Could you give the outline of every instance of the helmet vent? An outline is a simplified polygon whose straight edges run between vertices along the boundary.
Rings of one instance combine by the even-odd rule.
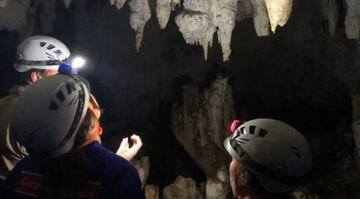
[[[264,129],[261,128],[258,134],[260,137],[264,137],[268,132]]]
[[[48,53],[45,54],[47,55],[49,59],[54,60],[55,60],[55,57],[52,55]]]
[[[247,141],[245,142],[251,141],[249,139],[243,138],[239,138],[243,141]]]
[[[51,101],[49,108],[51,110],[56,111],[58,109],[58,105],[53,101]]]
[[[50,50],[54,48],[55,48],[55,46],[51,44],[47,46],[47,49]]]
[[[59,90],[56,95],[56,97],[60,100],[58,101],[63,102],[65,99],[64,92],[63,94],[62,90]]]
[[[46,42],[40,42],[40,47],[44,47],[46,44]]]
[[[250,134],[255,134],[256,126],[250,126],[249,128]]]
[[[72,92],[72,90],[70,84],[66,84],[65,89],[66,87],[67,93],[69,96]]]
[[[55,50],[54,53],[58,55],[62,54],[62,51],[60,50]]]
[[[245,127],[241,127],[240,130],[240,134],[245,134]]]

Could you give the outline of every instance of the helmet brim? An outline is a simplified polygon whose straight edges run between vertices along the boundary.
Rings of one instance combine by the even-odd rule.
[[[241,161],[241,158],[240,157],[235,151],[232,147],[230,143],[230,141],[231,137],[229,137],[225,139],[224,142],[224,147],[226,150],[232,157],[233,158],[237,160]]]

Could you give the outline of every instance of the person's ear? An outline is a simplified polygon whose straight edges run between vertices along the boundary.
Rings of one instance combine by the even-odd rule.
[[[31,72],[30,76],[31,80],[33,83],[40,79],[41,79],[41,77],[37,71],[32,71],[34,72]]]

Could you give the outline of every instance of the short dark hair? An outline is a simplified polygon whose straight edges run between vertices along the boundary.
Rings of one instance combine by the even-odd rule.
[[[241,162],[237,161],[237,168],[239,176],[242,174],[248,175],[249,175],[249,178],[246,186],[250,188],[250,187],[252,188],[247,190],[247,191],[256,193],[261,194],[267,195],[267,198],[270,199],[291,199],[290,193],[289,192],[275,193],[267,191],[261,184],[257,179],[256,177],[251,171],[241,164]],[[239,189],[239,187],[236,188]]]
[[[21,86],[26,86],[30,84],[31,82],[32,84],[31,75],[33,72],[37,72],[43,75],[46,71],[47,70],[37,69],[31,69],[25,72],[19,73],[19,78],[18,76],[17,84]]]

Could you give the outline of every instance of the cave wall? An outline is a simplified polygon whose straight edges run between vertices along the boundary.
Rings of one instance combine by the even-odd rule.
[[[194,178],[198,183],[205,180],[205,174],[196,166],[172,133],[171,114],[173,104],[182,102],[181,88],[184,84],[196,82],[200,88],[208,87],[218,72],[227,77],[233,89],[236,118],[247,119],[259,117],[271,117],[285,121],[302,131],[312,144],[316,161],[312,179],[328,177],[328,181],[313,182],[314,186],[323,193],[344,192],[345,186],[352,183],[357,179],[349,179],[339,186],[335,182],[346,177],[344,169],[354,170],[352,153],[354,144],[351,132],[352,110],[351,97],[358,93],[360,57],[360,43],[356,40],[347,40],[344,25],[345,11],[339,9],[339,19],[333,36],[329,32],[328,23],[323,14],[320,1],[307,0],[294,1],[292,13],[286,25],[267,37],[258,37],[251,18],[236,23],[232,36],[231,46],[232,52],[228,62],[223,62],[220,55],[222,51],[214,35],[214,45],[208,49],[207,61],[203,60],[203,47],[187,45],[174,20],[177,12],[173,12],[165,29],[160,29],[156,16],[154,6],[152,6],[152,16],[145,26],[140,51],[136,52],[135,41],[136,37],[129,23],[130,9],[127,2],[120,11],[105,0],[78,0],[72,2],[67,9],[61,1],[56,1],[52,30],[41,24],[41,10],[37,10],[37,17],[33,32],[37,34],[46,34],[54,36],[65,42],[70,47],[72,52],[84,55],[88,60],[88,67],[81,72],[91,81],[92,89],[104,109],[103,123],[105,132],[105,144],[114,150],[122,137],[136,131],[144,138],[144,146],[140,155],[149,155],[151,167],[148,181],[163,188],[174,181],[178,175]],[[15,48],[24,36],[15,31],[1,30],[0,35],[0,94],[4,95],[15,81],[16,75],[11,64],[15,59]],[[332,187],[330,182],[334,182],[334,187],[341,187],[341,191]],[[159,176],[165,172],[167,176]],[[329,173],[336,177],[327,176]],[[344,156],[348,161],[343,161]],[[338,162],[345,164],[334,164]]]

